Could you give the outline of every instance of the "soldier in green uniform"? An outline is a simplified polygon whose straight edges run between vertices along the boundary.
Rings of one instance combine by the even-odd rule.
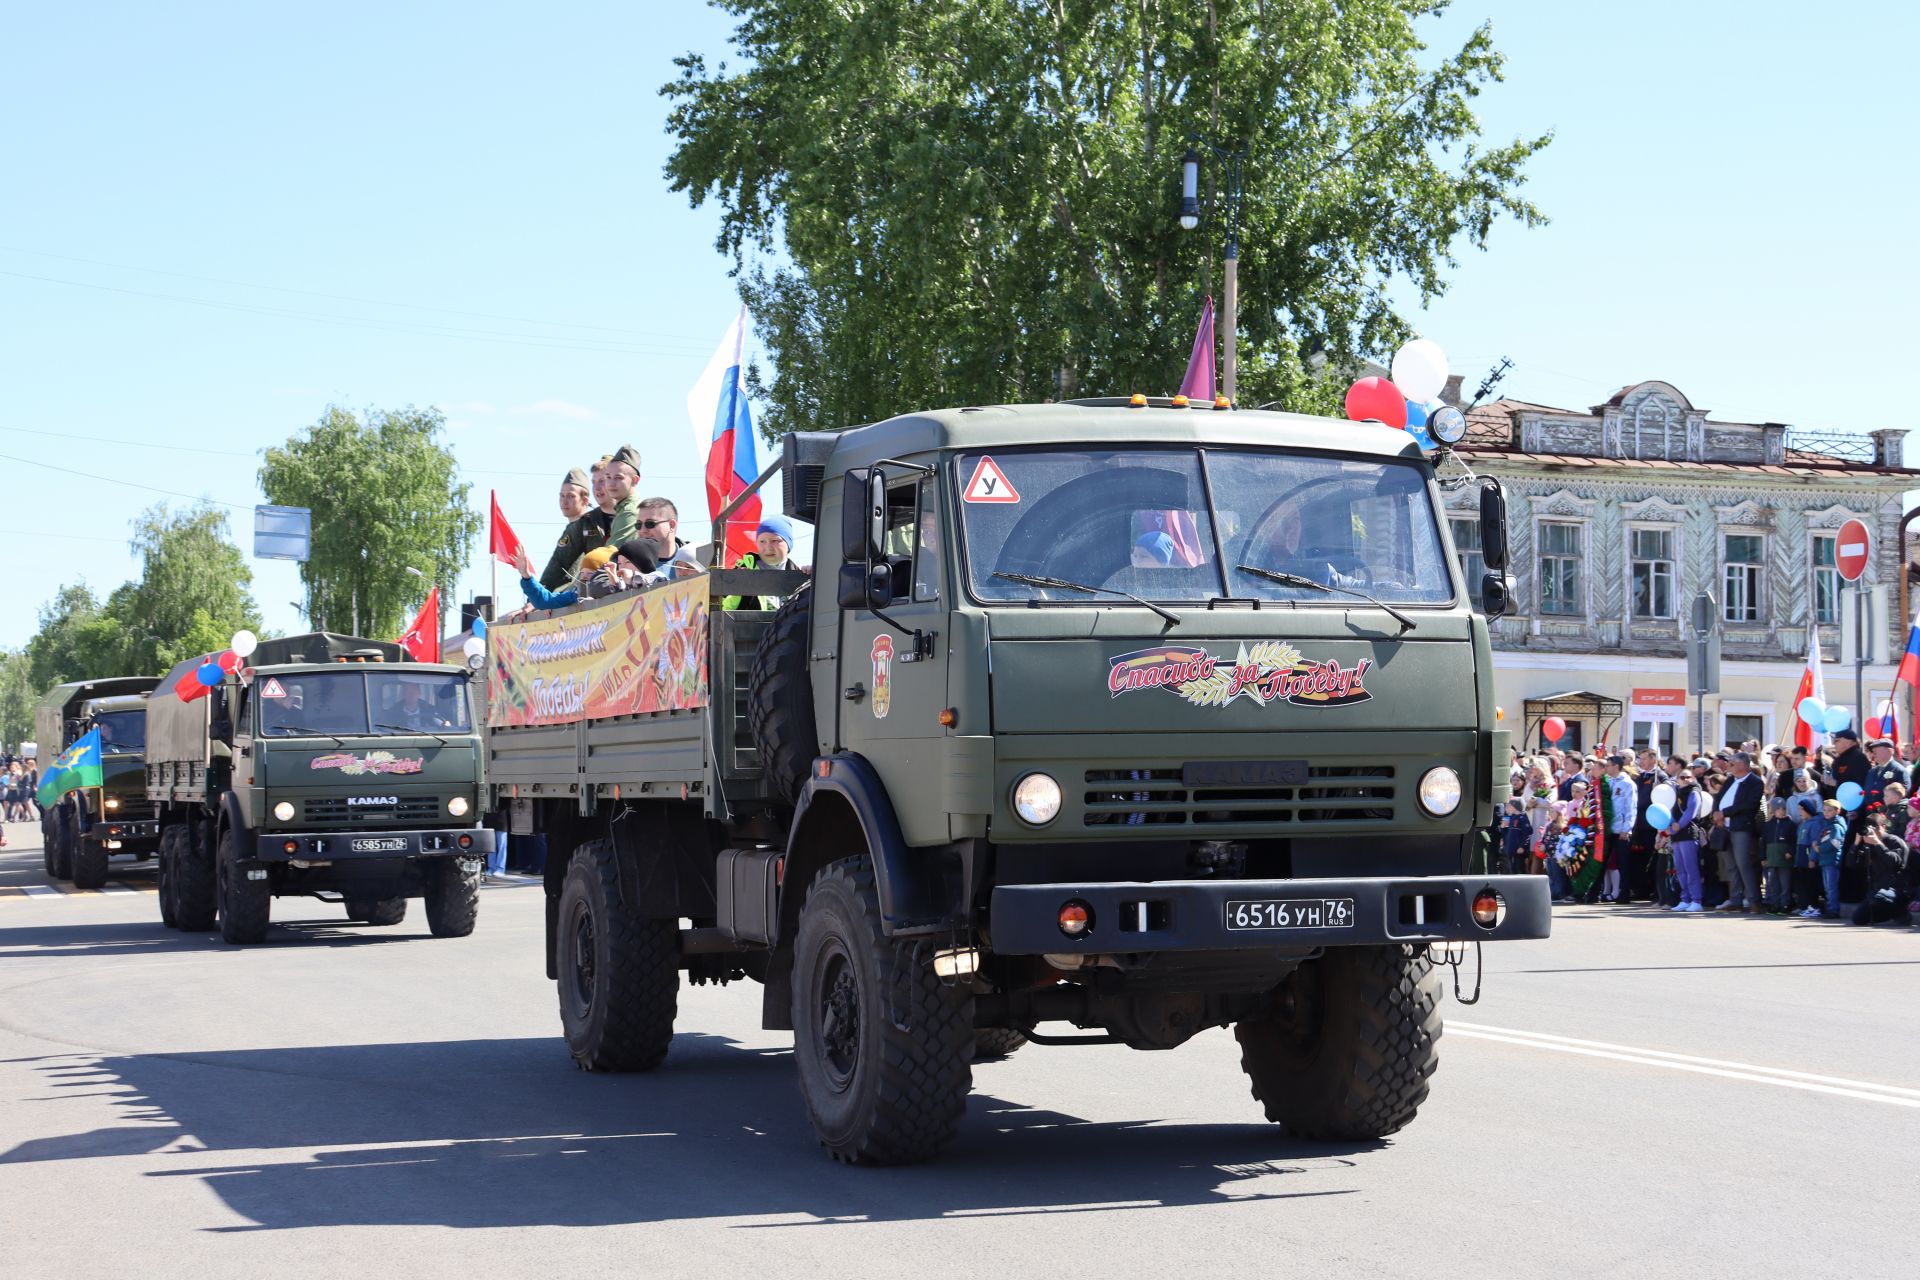
[[[604,473],[606,489],[613,499],[608,543],[617,547],[624,545],[639,533],[640,503],[634,492],[641,477],[639,453],[630,445],[623,444],[610,457]]]
[[[595,505],[587,472],[579,467],[569,471],[561,486],[559,499],[562,512],[569,519],[539,580],[550,591],[559,590],[572,578],[582,557],[589,551],[608,544],[611,516]]]

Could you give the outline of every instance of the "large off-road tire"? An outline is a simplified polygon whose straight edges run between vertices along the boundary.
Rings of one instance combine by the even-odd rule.
[[[81,833],[76,822],[71,844],[70,872],[73,885],[79,889],[99,889],[105,885],[108,874],[110,855],[101,836],[91,836]]]
[[[259,943],[265,939],[270,919],[271,893],[269,880],[250,879],[240,864],[243,852],[239,832],[230,828],[221,836],[217,867],[218,887],[218,919],[222,939],[231,944],[246,945]]]
[[[177,847],[185,829],[176,823],[162,826],[155,874],[157,894],[163,925],[171,930],[179,927],[175,900],[176,880],[175,861],[177,857]]]
[[[977,1028],[974,1033],[973,1061],[980,1062],[1004,1058],[1017,1051],[1028,1043],[1027,1037],[1018,1030],[1006,1028]]]
[[[971,1061],[974,1038],[972,993],[943,983],[932,971],[931,953],[911,940],[893,941],[884,936],[872,865],[865,856],[840,860],[825,868],[808,887],[796,936],[792,988],[795,1055],[804,1097],[819,1140],[835,1158],[851,1163],[904,1164],[928,1159],[944,1148],[957,1133],[971,1086]]]
[[[791,805],[797,802],[819,748],[808,660],[811,624],[811,588],[804,586],[779,607],[761,638],[750,671],[747,709],[749,726],[771,795]]]
[[[72,873],[72,851],[77,826],[70,802],[62,802],[54,811],[52,822],[51,866],[49,873],[55,880],[69,880]]]
[[[482,862],[476,858],[441,858],[430,862],[425,869],[426,886],[424,905],[431,934],[436,937],[465,937],[472,933],[477,919],[482,875]]]
[[[54,814],[43,810],[40,819],[43,853],[43,873],[50,879],[55,878],[55,851],[57,843]]]
[[[672,1040],[679,982],[678,920],[640,918],[621,905],[614,843],[604,838],[585,843],[575,851],[561,888],[555,942],[559,1005],[565,1038],[575,1063],[589,1071],[634,1072],[654,1069],[666,1056]]]
[[[184,931],[205,932],[215,927],[218,904],[218,881],[212,845],[213,829],[209,823],[198,820],[179,827],[172,878],[176,927]]]
[[[400,897],[379,899],[347,898],[344,904],[347,918],[353,922],[379,926],[389,926],[401,924],[407,915],[407,899]]]
[[[1326,1140],[1368,1140],[1394,1133],[1410,1122],[1427,1096],[1442,1031],[1440,978],[1422,947],[1386,946],[1329,948],[1322,958],[1302,965],[1270,995],[1261,1012],[1235,1025],[1253,1096],[1264,1104],[1266,1116],[1302,1138]]]

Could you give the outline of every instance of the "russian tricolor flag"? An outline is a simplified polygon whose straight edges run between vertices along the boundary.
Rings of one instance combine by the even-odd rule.
[[[688,394],[687,405],[698,448],[706,452],[705,478],[710,518],[715,516],[758,478],[757,447],[744,385],[743,347],[748,315],[743,305],[703,373]],[[729,517],[725,542],[733,556],[754,552],[762,502],[757,494],[749,498]]]

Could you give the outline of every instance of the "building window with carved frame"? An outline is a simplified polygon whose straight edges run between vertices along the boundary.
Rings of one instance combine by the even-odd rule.
[[[1766,558],[1765,536],[1758,533],[1722,532],[1723,587],[1722,620],[1733,623],[1758,623],[1763,617],[1763,589]]]
[[[1583,524],[1560,521],[1542,521],[1538,527],[1539,609],[1543,615],[1577,616],[1585,614],[1583,571],[1585,531]]]
[[[1669,527],[1633,527],[1628,530],[1632,616],[1639,620],[1673,619],[1675,570],[1674,543],[1675,531]]]
[[[1477,517],[1449,517],[1449,524],[1461,571],[1474,606],[1479,609],[1482,605],[1481,586],[1486,571],[1481,540],[1481,528]]]
[[[1837,626],[1840,622],[1840,603],[1841,581],[1836,558],[1837,534],[1829,532],[1816,532],[1811,535],[1811,551],[1813,618],[1816,623]]]

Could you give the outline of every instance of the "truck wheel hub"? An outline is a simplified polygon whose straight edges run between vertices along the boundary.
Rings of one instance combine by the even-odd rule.
[[[827,1072],[836,1090],[844,1087],[852,1080],[857,1064],[860,1035],[859,995],[852,966],[845,954],[836,954],[829,957],[824,969],[820,986],[821,1038]]]

